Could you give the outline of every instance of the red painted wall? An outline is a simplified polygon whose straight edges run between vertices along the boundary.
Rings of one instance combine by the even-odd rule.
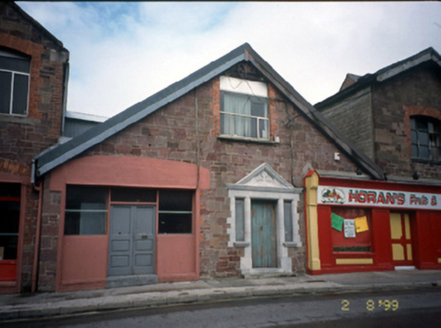
[[[62,278],[60,290],[93,289],[104,288],[106,284],[108,256],[108,235],[101,235],[99,236],[63,236],[63,248],[61,262]]]
[[[162,282],[192,280],[198,279],[195,249],[195,237],[193,233],[192,235],[157,235],[157,270],[158,280]]]
[[[421,269],[441,269],[441,265],[438,261],[438,258],[441,258],[441,239],[439,235],[441,228],[441,213],[433,211],[417,212],[416,219],[416,233],[412,236],[416,236],[417,243],[413,245],[414,250],[413,253],[416,254],[417,266]]]

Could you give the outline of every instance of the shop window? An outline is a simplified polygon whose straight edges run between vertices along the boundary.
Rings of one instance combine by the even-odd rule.
[[[156,203],[157,192],[156,189],[134,188],[128,188],[119,187],[111,189],[111,202],[135,202],[152,203]]]
[[[441,130],[441,122],[433,118],[422,116],[413,116],[410,118],[411,130],[412,152],[412,158],[417,159],[439,161],[441,152],[440,132]]]
[[[17,251],[19,227],[20,207],[20,184],[14,184],[2,183],[0,186],[0,211],[1,215],[0,220],[0,260],[13,260],[17,259]],[[3,275],[0,272],[0,281]]]
[[[106,233],[107,202],[108,192],[107,188],[84,186],[67,186],[66,197],[65,224],[64,231],[65,235],[101,235]]]
[[[221,77],[220,107],[220,134],[226,136],[248,138],[269,140],[269,122],[268,107],[267,88],[264,83],[244,80],[228,77]]]
[[[192,222],[193,217],[192,212],[193,192],[180,190],[159,190],[159,206],[158,215],[159,219],[158,230],[158,234],[192,234]]]
[[[28,107],[28,99],[30,75],[30,59],[24,55],[0,48],[0,114],[19,115],[27,115]]]
[[[358,208],[333,208],[330,219],[332,228],[333,252],[371,252],[371,220],[369,211]]]

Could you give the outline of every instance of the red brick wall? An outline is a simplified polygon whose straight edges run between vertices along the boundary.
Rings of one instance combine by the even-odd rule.
[[[26,18],[12,6],[2,3],[0,7],[0,46],[21,52],[30,56],[31,60],[28,116],[24,117],[0,115],[0,172],[5,172],[12,175],[29,177],[30,182],[32,158],[45,149],[55,144],[61,133],[63,108],[62,99],[64,74],[63,67],[68,58],[68,52],[58,43],[47,36],[46,32]],[[22,291],[30,288],[35,239],[38,195],[29,184],[27,191],[27,199],[23,241],[23,264],[21,269],[22,277]]]

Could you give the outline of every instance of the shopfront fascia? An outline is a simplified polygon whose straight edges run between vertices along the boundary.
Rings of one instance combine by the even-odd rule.
[[[124,157],[94,156],[77,159],[66,164],[51,173],[49,188],[51,192],[60,192],[60,223],[58,240],[56,286],[56,291],[89,289],[140,284],[148,277],[155,276],[156,281],[162,282],[169,281],[196,280],[199,276],[199,200],[200,190],[209,188],[209,173],[207,169],[186,163],[148,158]],[[188,208],[183,209],[167,208],[167,204],[161,201],[162,192],[191,194],[190,200],[183,201]],[[178,216],[184,218],[188,224],[174,229],[172,223]],[[76,201],[75,195],[81,198],[81,189],[90,193],[93,187],[92,199],[83,193],[85,201]],[[160,222],[169,220],[170,224],[161,226]],[[100,201],[99,193],[103,193],[104,201]],[[134,199],[134,190],[139,190]]]
[[[439,186],[408,183],[400,183],[324,176],[312,170],[305,178],[305,203],[307,238],[307,271],[312,274],[394,270],[401,268],[441,269],[441,194]]]

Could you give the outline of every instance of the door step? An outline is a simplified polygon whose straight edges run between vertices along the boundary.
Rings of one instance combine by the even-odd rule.
[[[414,270],[417,268],[414,266],[395,266],[395,269],[396,271],[401,270]]]
[[[158,282],[158,278],[156,274],[151,274],[149,275],[143,275],[121,276],[117,276],[107,277],[106,284],[106,288],[126,287],[133,286],[139,286],[152,284],[156,284]]]

